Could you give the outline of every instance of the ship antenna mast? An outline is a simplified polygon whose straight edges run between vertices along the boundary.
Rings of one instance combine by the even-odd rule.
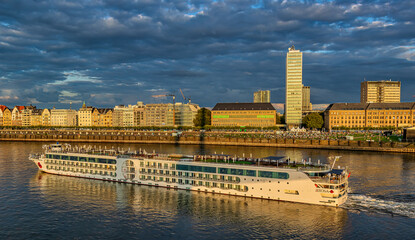
[[[334,161],[331,168],[332,170],[334,168],[336,161],[337,160],[342,156],[335,156]]]

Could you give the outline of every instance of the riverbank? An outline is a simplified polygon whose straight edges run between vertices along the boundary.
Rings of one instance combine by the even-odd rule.
[[[216,134],[209,131],[209,136],[205,136],[203,132],[193,133],[190,135],[177,135],[172,131],[124,131],[110,130],[112,131],[92,130],[8,130],[4,131],[0,131],[0,141],[17,141],[40,142],[95,143],[139,143],[170,144],[216,145],[235,146],[250,146],[267,147],[290,148],[325,149],[360,151],[390,152],[405,153],[415,153],[415,143],[386,142],[341,140],[309,139],[281,138],[277,135],[268,133],[261,137],[247,137],[244,135],[227,137],[220,133]]]

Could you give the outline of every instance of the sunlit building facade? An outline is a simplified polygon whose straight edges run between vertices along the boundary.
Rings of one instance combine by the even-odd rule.
[[[12,124],[12,110],[11,110],[7,107],[3,105],[0,105],[1,124],[3,126],[11,126]]]
[[[42,115],[43,109],[34,109],[31,111],[30,118],[29,126],[41,126],[42,124]]]
[[[260,90],[256,92],[254,92],[254,103],[270,103],[270,90]]]
[[[233,127],[268,127],[276,125],[276,117],[277,113],[275,108],[269,103],[217,103],[212,110],[211,115],[212,126]]]
[[[130,105],[126,106],[122,105],[115,106],[113,112],[113,126],[120,127],[131,127],[142,126],[144,122],[144,104],[138,101],[136,105]]]
[[[113,125],[113,109],[108,108],[104,108],[98,109],[100,108],[94,108],[92,114],[92,126],[101,127],[112,127]]]
[[[76,110],[66,109],[52,109],[51,112],[51,125],[54,126],[77,126],[77,112]]]
[[[325,118],[325,129],[348,128],[356,129],[369,128],[401,128],[414,126],[415,120],[415,102],[408,102],[404,103],[335,103],[330,105],[324,112]]]
[[[87,107],[85,103],[86,102],[84,102],[82,107],[79,109],[78,114],[78,125],[81,127],[85,127],[92,126],[92,117],[93,107],[89,106]]]
[[[50,126],[51,124],[51,113],[49,109],[43,109],[42,114],[42,126]]]
[[[361,83],[361,103],[400,103],[401,82],[397,81],[391,81],[383,80],[381,81],[365,81]]]
[[[12,123],[10,123],[14,126],[22,126],[22,110],[26,109],[25,108],[24,106],[15,106],[12,111]]]

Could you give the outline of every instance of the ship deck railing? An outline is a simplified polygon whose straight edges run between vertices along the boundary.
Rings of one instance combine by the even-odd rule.
[[[316,183],[332,185],[337,185],[346,183],[347,178],[342,176],[340,177],[310,177],[311,180]]]
[[[37,154],[31,154],[30,153],[29,158],[36,159],[41,159],[39,158],[43,155],[39,153],[35,153]]]

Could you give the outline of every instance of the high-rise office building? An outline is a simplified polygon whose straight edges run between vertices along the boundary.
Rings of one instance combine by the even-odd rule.
[[[312,105],[310,101],[310,87],[308,86],[303,86],[302,89],[302,110],[303,112],[312,111]]]
[[[397,81],[385,80],[380,81],[365,81],[361,83],[361,103],[393,103],[400,102],[400,96],[401,82]]]
[[[270,91],[268,90],[260,90],[256,92],[254,92],[254,103],[270,103]]]
[[[286,90],[285,113],[285,120],[288,127],[297,126],[301,125],[302,121],[302,53],[293,46],[287,50],[289,50],[286,57]]]

